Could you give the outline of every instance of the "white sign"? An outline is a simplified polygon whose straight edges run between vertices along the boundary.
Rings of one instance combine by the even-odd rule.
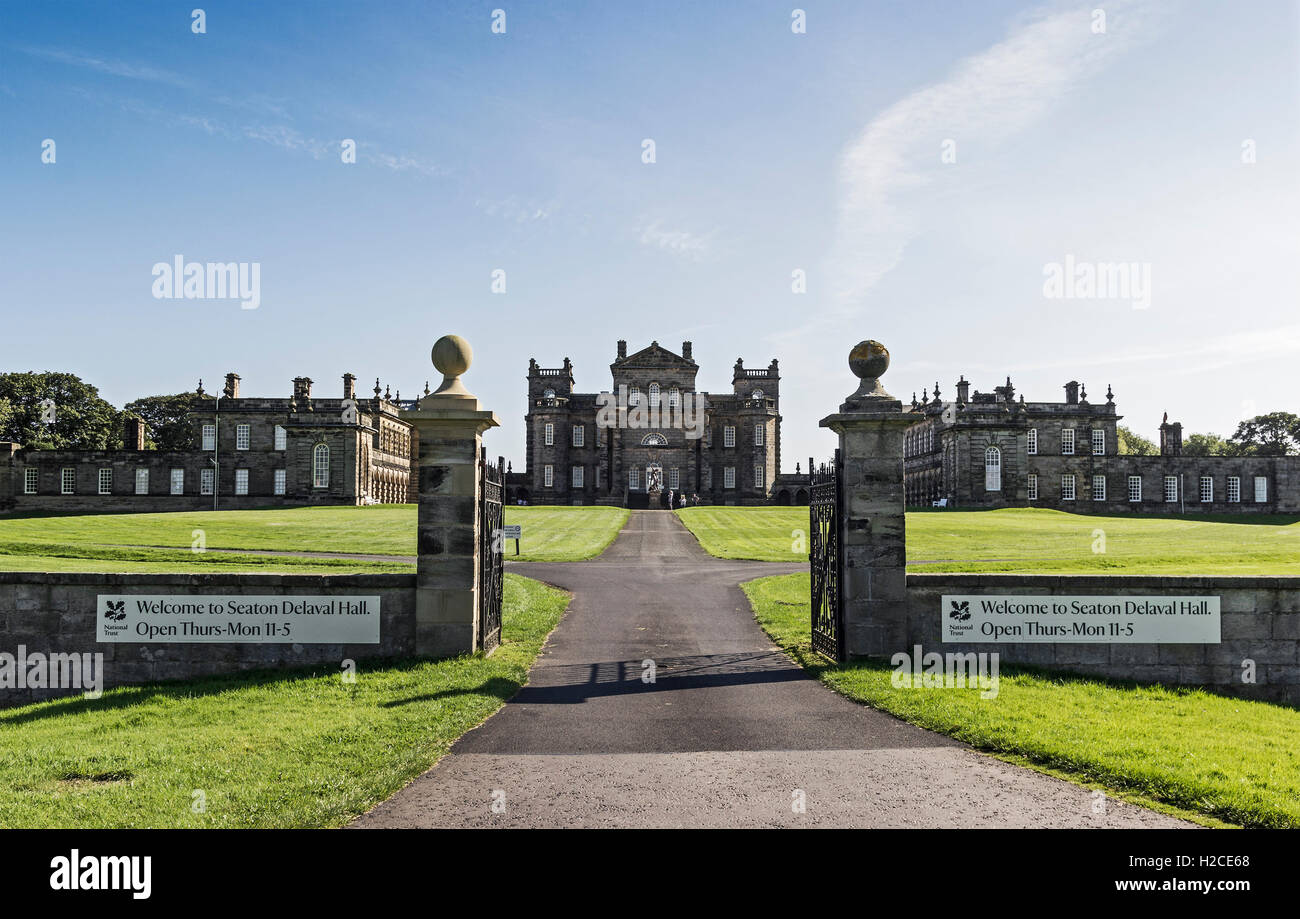
[[[502,528],[502,539],[520,539],[522,532],[522,525],[504,525]]]
[[[978,643],[1151,643],[1216,644],[1221,642],[1220,597],[1114,596],[943,595],[941,607],[943,642]]]
[[[376,596],[317,596],[99,595],[97,599],[97,641],[101,643],[139,642],[168,643],[377,644],[380,639],[380,598]]]

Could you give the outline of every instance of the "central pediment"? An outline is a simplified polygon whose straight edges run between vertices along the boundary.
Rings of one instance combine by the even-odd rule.
[[[655,340],[649,346],[624,358],[618,358],[610,368],[651,367],[668,367],[679,366],[685,368],[696,368],[695,362],[665,348]]]

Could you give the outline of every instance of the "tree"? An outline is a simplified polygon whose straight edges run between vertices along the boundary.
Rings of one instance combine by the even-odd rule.
[[[160,451],[178,451],[194,449],[193,431],[188,415],[197,409],[202,399],[195,392],[171,395],[160,395],[140,398],[124,405],[124,412],[134,414],[143,419],[146,425],[148,444]]]
[[[0,401],[8,402],[9,408],[0,427],[0,440],[13,441],[34,449],[100,450],[121,448],[121,416],[117,409],[99,396],[97,388],[84,382],[74,374],[57,372],[0,373]],[[43,422],[42,403],[47,399],[54,403],[54,423]]]
[[[1155,443],[1135,433],[1124,426],[1117,426],[1118,453],[1122,455],[1155,455],[1159,452]]]
[[[1291,413],[1279,411],[1261,415],[1242,421],[1231,439],[1239,455],[1280,456],[1295,454],[1300,443],[1300,418]]]
[[[1196,434],[1189,436],[1183,444],[1183,454],[1191,456],[1228,456],[1235,455],[1235,446],[1225,439],[1213,433]]]

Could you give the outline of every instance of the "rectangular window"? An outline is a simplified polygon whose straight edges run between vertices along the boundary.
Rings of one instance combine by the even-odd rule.
[[[572,446],[577,447],[583,447],[585,444],[585,425],[575,425],[572,429]]]
[[[249,486],[249,469],[235,469],[235,495],[247,495]]]
[[[571,484],[574,489],[580,489],[584,487],[584,467],[579,465],[572,467],[571,474]]]
[[[680,477],[678,468],[674,467],[669,470],[668,480],[670,488],[675,490],[680,487]]]
[[[37,493],[38,489],[39,474],[37,468],[26,468],[24,474],[24,494],[33,495]]]
[[[1075,475],[1070,474],[1062,476],[1061,495],[1063,501],[1073,501],[1076,497],[1076,480]]]
[[[170,470],[170,495],[184,495],[184,484],[185,474],[184,469],[178,468],[174,468]]]
[[[149,491],[149,470],[146,468],[138,468],[135,472],[135,495],[148,495]]]
[[[1106,501],[1106,479],[1104,475],[1094,475],[1092,481],[1092,499],[1095,501]]]
[[[98,473],[98,494],[105,495],[111,494],[112,490],[112,482],[113,476],[111,468],[101,468]]]
[[[680,391],[675,388],[669,391],[669,404],[670,408],[678,408],[680,404]]]
[[[61,493],[65,495],[70,495],[75,493],[76,476],[75,468],[71,467],[64,467],[61,471]]]
[[[282,468],[274,470],[274,495],[286,495],[287,474],[285,469]]]
[[[729,425],[724,427],[724,448],[730,448],[735,446],[735,427]]]
[[[1176,476],[1164,476],[1164,498],[1166,503],[1173,503],[1178,501],[1178,480]]]
[[[204,451],[212,451],[216,449],[216,424],[204,424],[202,427],[202,445],[201,449]]]
[[[1092,454],[1095,456],[1104,456],[1106,451],[1105,444],[1105,429],[1092,429],[1091,436]]]
[[[634,467],[629,470],[629,487],[634,490],[640,488],[640,469],[638,468]]]
[[[1036,429],[1031,429],[1028,431],[1027,442],[1027,451],[1028,455],[1036,455],[1038,452],[1038,438]]]
[[[1027,478],[1028,500],[1033,501],[1038,500],[1038,478],[1037,474],[1029,474]]]
[[[595,469],[595,480],[594,484],[596,489],[599,490],[602,486],[602,468],[598,465]]]
[[[712,466],[705,466],[703,470],[703,485],[704,489],[708,490],[712,488]]]
[[[554,425],[550,423],[546,423],[544,430],[544,444],[551,447],[554,443]]]
[[[1201,476],[1199,479],[1199,498],[1202,503],[1210,503],[1214,501],[1213,492],[1213,478],[1210,476]]]
[[[201,495],[213,495],[214,491],[214,470],[210,469],[201,469],[200,492]]]
[[[553,477],[554,473],[553,466],[549,464],[543,466],[543,486],[548,488],[553,487]]]
[[[1255,503],[1266,503],[1268,499],[1268,487],[1267,478],[1263,476],[1255,476],[1254,481]]]
[[[765,466],[759,462],[754,465],[754,484],[756,488],[763,488],[765,483]]]
[[[1142,498],[1142,480],[1140,475],[1130,475],[1127,480],[1128,486],[1128,501],[1134,503],[1141,502]]]
[[[735,467],[730,466],[724,468],[724,488],[731,489],[735,487]]]
[[[755,446],[763,446],[764,444],[765,426],[761,424],[755,426],[754,441]]]
[[[287,432],[286,428],[280,425],[276,425],[274,429],[274,451],[285,451],[287,448]]]
[[[1061,433],[1061,448],[1062,455],[1073,455],[1075,452],[1075,431],[1072,427],[1068,429],[1063,429]]]
[[[250,425],[246,424],[239,424],[236,428],[236,449],[241,451],[249,449],[250,439]]]
[[[1227,501],[1231,503],[1239,503],[1241,500],[1241,481],[1239,476],[1229,476],[1227,480]]]

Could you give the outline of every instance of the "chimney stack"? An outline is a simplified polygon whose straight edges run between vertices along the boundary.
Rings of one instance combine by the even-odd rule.
[[[682,346],[681,356],[685,359],[689,361],[693,360],[692,353],[692,341],[683,341]]]
[[[1178,456],[1182,454],[1183,442],[1182,425],[1178,422],[1168,422],[1168,417],[1166,412],[1160,426],[1160,456]]]
[[[962,375],[956,385],[957,393],[957,402],[960,404],[965,404],[969,402],[969,391],[970,383],[964,379],[964,375]]]
[[[1076,381],[1071,381],[1064,386],[1066,393],[1066,404],[1079,404],[1079,390],[1080,384]]]
[[[144,421],[140,417],[128,414],[124,417],[123,436],[123,449],[130,451],[145,451],[146,429]]]
[[[621,360],[627,358],[627,344],[626,340],[618,340],[617,345],[617,359]]]
[[[305,407],[310,410],[311,391],[312,379],[304,377],[293,378],[293,398],[296,403],[307,403]]]
[[[350,400],[355,399],[355,388],[356,376],[350,373],[343,374],[343,399]]]
[[[225,386],[223,392],[223,398],[239,398],[239,386],[241,378],[238,374],[232,372],[225,375]]]

